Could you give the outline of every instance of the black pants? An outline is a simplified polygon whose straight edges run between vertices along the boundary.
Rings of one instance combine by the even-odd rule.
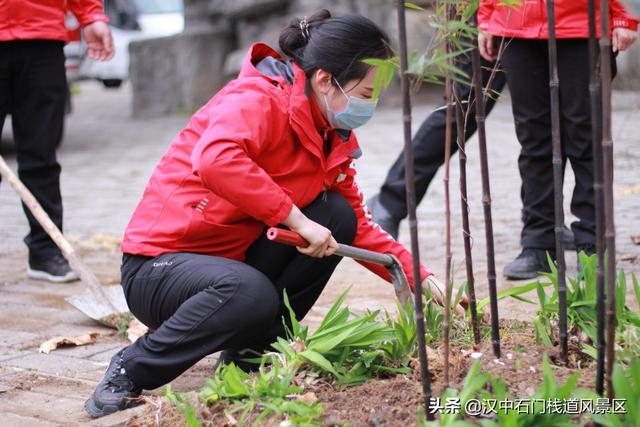
[[[17,157],[19,178],[34,195],[55,224],[62,230],[62,204],[59,179],[61,169],[56,159],[55,151],[62,132],[67,91],[67,87],[64,63],[63,42],[42,40],[0,41],[0,132],[4,123],[5,115],[11,114]],[[30,227],[30,232],[25,239],[32,260],[41,260],[60,252],[57,247],[38,223],[27,208],[23,205]]]
[[[432,179],[444,162],[445,152],[446,108],[442,107],[431,113],[422,124],[414,136],[412,142],[414,157],[416,197],[418,203],[422,200]],[[404,155],[401,153],[389,171],[385,181],[380,190],[380,203],[399,221],[407,216]],[[461,98],[466,100],[470,97],[472,107],[466,124],[465,135],[466,139],[470,138],[476,130],[474,98],[471,87],[467,85],[461,85]],[[491,111],[498,97],[505,85],[505,77],[503,72],[498,71],[491,85],[486,104],[486,114]],[[484,87],[488,83],[491,73],[491,69],[494,64],[483,60],[482,65],[482,78]],[[460,67],[471,78],[473,72],[469,57],[463,57]],[[451,153],[457,152],[455,113],[453,119]]]
[[[318,259],[301,254],[293,247],[272,242],[262,236],[248,249],[244,263],[219,257],[189,253],[171,253],[152,258],[124,254],[122,269],[122,284],[131,313],[154,331],[140,338],[124,352],[124,366],[133,382],[144,389],[152,389],[168,383],[205,356],[224,349],[251,348],[261,352],[279,336],[284,336],[282,316],[289,317],[281,300],[285,289],[298,319],[302,319],[315,303],[341,258],[336,256]],[[302,211],[306,216],[330,229],[337,242],[352,243],[357,225],[353,209],[343,197],[336,193],[327,193],[326,201],[320,196]]]
[[[521,193],[523,213],[522,247],[552,250],[555,246],[554,229],[554,201],[548,53],[546,40],[513,39],[509,42],[502,59],[511,95],[517,136],[522,148],[518,161],[522,184]],[[571,224],[577,247],[595,244],[595,237],[591,119],[590,115],[588,43],[587,39],[560,39],[557,43],[560,98],[561,132],[563,155],[563,169],[568,158],[575,175],[575,186],[571,202],[571,211],[579,220]]]

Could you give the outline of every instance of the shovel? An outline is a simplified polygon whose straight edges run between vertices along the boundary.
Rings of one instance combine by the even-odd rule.
[[[334,254],[340,256],[383,265],[391,275],[393,287],[397,298],[403,306],[412,301],[412,294],[408,282],[401,265],[397,258],[389,254],[384,254],[351,246],[344,244],[338,244],[338,247]],[[267,238],[273,241],[294,246],[303,247],[307,247],[309,244],[304,238],[297,233],[292,231],[274,227],[270,227],[267,232]]]
[[[17,193],[39,223],[59,248],[72,269],[80,278],[87,289],[85,293],[65,298],[68,302],[90,318],[111,327],[117,327],[119,315],[129,311],[124,296],[122,289],[119,285],[103,287],[95,275],[79,257],[72,246],[64,237],[59,229],[52,221],[32,194],[7,165],[0,155],[0,175],[8,181],[10,185]]]

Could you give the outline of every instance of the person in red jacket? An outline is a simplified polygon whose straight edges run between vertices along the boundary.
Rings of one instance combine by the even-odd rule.
[[[522,147],[518,162],[522,180],[523,226],[521,237],[522,251],[518,257],[504,268],[504,275],[510,279],[532,279],[542,271],[549,271],[546,252],[555,258],[553,180],[548,50],[547,45],[548,31],[546,2],[539,0],[527,1],[516,7],[501,6],[499,0],[481,0],[478,13],[480,33],[479,46],[482,56],[488,60],[495,60],[498,51],[497,43],[503,40],[505,48],[501,59],[510,91],[517,137]],[[592,139],[589,95],[588,14],[587,0],[555,1],[558,69],[560,85],[561,133],[564,162],[570,161],[576,182],[571,203],[571,210],[578,220],[572,224],[576,249],[592,255],[595,251],[595,217],[593,181]],[[638,21],[628,15],[619,0],[609,0],[612,34],[612,47],[615,52],[623,51],[635,41]],[[596,23],[601,19],[597,13]]]
[[[284,290],[298,319],[302,319],[315,303],[341,258],[333,255],[338,242],[393,255],[400,260],[411,284],[431,275],[423,266],[419,278],[412,277],[412,255],[372,221],[355,180],[354,160],[362,154],[353,130],[369,121],[377,104],[372,98],[376,69],[362,61],[367,58],[389,58],[392,54],[386,34],[371,21],[357,14],[333,17],[325,9],[306,19],[296,20],[280,34],[280,49],[293,60],[287,60],[264,44],[254,44],[247,55],[238,78],[226,85],[192,117],[186,128],[179,133],[155,169],[125,232],[123,243],[122,285],[131,312],[153,331],[114,355],[104,377],[84,407],[94,418],[130,406],[143,389],[153,389],[166,384],[207,355],[223,350],[220,361],[252,369],[240,359],[261,354],[279,336],[284,336],[282,318],[287,312],[282,301]],[[265,237],[266,227],[279,225],[294,230],[309,242],[308,248],[295,248],[270,241]],[[367,267],[387,280],[391,279],[383,267],[364,263]]]
[[[55,149],[62,133],[67,89],[64,61],[63,46],[69,35],[64,22],[68,7],[82,26],[89,57],[99,60],[109,60],[114,54],[112,38],[100,0],[50,0],[46,2],[30,0],[3,0],[0,9],[0,132],[7,114],[11,114],[14,139],[16,147],[19,177],[36,198],[56,225],[62,230],[62,204],[59,179],[61,169],[56,159]],[[58,248],[25,206],[25,211],[30,227],[30,232],[25,239],[29,252],[27,273],[29,277],[57,282],[64,282],[77,279]]]

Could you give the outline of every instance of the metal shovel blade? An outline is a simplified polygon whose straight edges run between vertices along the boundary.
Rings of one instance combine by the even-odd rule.
[[[102,291],[113,307],[117,308],[117,313],[113,313],[113,308],[103,300],[97,298],[93,293],[88,291],[81,294],[73,295],[65,298],[69,303],[86,315],[91,318],[102,323],[112,326],[107,319],[115,314],[129,312],[121,285],[103,286]]]

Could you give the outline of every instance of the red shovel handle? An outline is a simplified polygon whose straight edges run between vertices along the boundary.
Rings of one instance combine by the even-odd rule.
[[[280,243],[287,244],[299,247],[308,247],[309,243],[301,236],[297,233],[293,231],[288,230],[274,227],[268,228],[267,235],[267,239]]]

